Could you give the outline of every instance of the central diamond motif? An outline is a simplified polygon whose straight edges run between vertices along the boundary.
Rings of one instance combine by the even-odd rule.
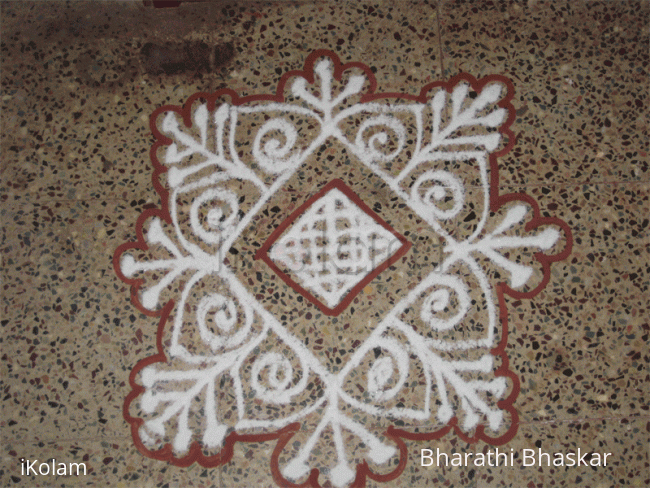
[[[329,183],[282,222],[256,254],[256,258],[264,260],[288,285],[300,293],[327,315],[339,315],[368,283],[407,252],[412,245],[407,240],[374,212],[339,178]]]

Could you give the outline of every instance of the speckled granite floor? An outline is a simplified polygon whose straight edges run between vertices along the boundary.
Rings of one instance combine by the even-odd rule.
[[[292,486],[650,486],[650,164],[648,159],[650,1],[228,2],[184,3],[177,8],[155,8],[142,2],[1,2],[1,486],[205,487]],[[302,205],[347,209],[350,222],[374,229],[373,236],[409,244],[365,281],[362,275],[349,285],[355,296],[338,309],[345,297],[293,270],[278,245],[300,232],[299,225],[320,229],[316,211],[294,214]],[[302,108],[285,117],[299,127],[295,145],[303,148],[307,162],[291,175],[281,153],[292,132],[282,123],[267,127],[284,135],[275,142],[266,134],[254,139],[285,106],[269,105],[263,114],[248,107],[271,102],[252,98],[237,99],[232,91],[211,99],[206,94],[229,88],[242,97],[274,94],[289,70],[300,70],[275,103],[301,99],[301,87],[313,86],[316,97],[326,97],[329,79],[343,93],[389,93],[375,101],[371,95],[356,102],[385,104],[366,120],[358,111],[336,131],[326,118],[303,121],[314,114]],[[484,233],[509,230],[499,223],[526,209],[526,230],[556,228],[545,261],[532,242],[524,250],[509,249],[502,254],[532,270],[530,282],[518,288],[512,281],[519,271],[491,266],[487,259],[468,271],[445,264],[475,228],[483,208],[490,220]],[[192,138],[211,123],[250,177],[197,197],[196,190],[222,181],[209,180],[211,172],[162,173],[174,146],[180,162],[190,140],[174,132],[182,117],[174,115],[193,93],[206,92],[187,107],[186,126],[193,116]],[[167,207],[181,214],[180,235],[197,234],[185,247],[197,256],[226,235],[230,217],[244,220],[223,261],[232,281],[213,271],[209,259],[197,266],[206,276],[184,274],[153,298],[140,292],[163,278],[154,268],[136,268],[179,251],[165,238],[173,233]],[[458,100],[464,111],[500,83],[487,120],[443,156],[423,156],[405,188],[393,182],[412,154],[425,154],[419,138],[434,141],[438,113],[443,125],[456,116],[453,108],[436,109],[437,92]],[[228,358],[210,369],[229,373],[211,382],[204,405],[188,402],[187,429],[200,441],[190,447],[183,436],[182,410],[174,428],[154,423],[176,399],[156,374],[178,380],[177,391],[188,391],[199,352]],[[486,367],[461,385],[460,368],[486,364],[470,347],[428,355],[411,334],[422,332],[422,344],[446,340],[465,345],[489,331],[491,316],[498,317]],[[540,466],[539,452],[611,453],[605,466]],[[447,227],[434,229],[410,199],[425,179],[446,183],[426,193],[444,206],[436,211]],[[421,449],[464,455],[463,466],[421,466]],[[418,288],[431,271],[459,296],[432,294],[432,302]],[[443,325],[454,318],[436,300],[475,309],[465,328]],[[456,156],[492,127],[499,143],[469,157]],[[243,355],[237,332],[242,323],[227,320],[252,315],[248,341],[260,340]],[[430,418],[400,418],[405,408],[421,409],[422,389],[430,391]],[[424,333],[413,309],[427,303],[439,316]],[[339,394],[340,406],[325,412],[323,403],[301,416],[325,392]],[[304,470],[287,468],[316,431]],[[464,184],[466,206],[455,213],[454,180]],[[477,269],[485,269],[489,287],[479,280],[456,285]],[[483,174],[467,163],[497,153]],[[321,192],[333,180],[341,180],[338,200]],[[294,397],[282,391],[318,372]],[[424,129],[409,107],[424,101]],[[311,147],[319,124],[333,136]],[[487,462],[498,446],[513,462]],[[378,126],[387,124],[399,141],[386,143]],[[254,436],[289,428],[279,441]],[[415,297],[405,311],[394,312],[407,292]],[[185,304],[178,322],[169,299]],[[388,336],[374,337],[378,324],[388,323]],[[196,178],[178,194],[174,181]],[[481,200],[490,182],[491,213]],[[230,310],[220,293],[241,299]],[[84,462],[86,476],[66,472]],[[524,465],[524,453],[535,452],[533,466]],[[407,156],[389,155],[403,142]],[[208,419],[210,406],[218,412],[214,426]],[[272,420],[293,418],[302,426]]]

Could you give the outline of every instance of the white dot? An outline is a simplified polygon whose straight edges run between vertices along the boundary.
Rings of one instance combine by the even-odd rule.
[[[432,194],[434,198],[438,201],[442,200],[445,196],[446,192],[445,188],[438,186],[434,188],[433,189]]]
[[[208,213],[207,218],[207,222],[209,226],[213,228],[217,228],[220,226],[223,213],[220,208],[212,208]]]

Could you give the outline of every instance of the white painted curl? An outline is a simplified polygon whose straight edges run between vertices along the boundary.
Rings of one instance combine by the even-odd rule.
[[[280,404],[285,404],[290,402],[292,397],[305,389],[308,371],[306,369],[302,371],[302,379],[294,386],[290,388],[293,378],[293,368],[288,358],[276,352],[270,352],[263,355],[254,362],[252,369],[252,386],[256,393],[258,398],[271,403]],[[260,382],[260,376],[265,369],[268,369],[267,380],[268,386],[264,385]]]
[[[411,198],[413,203],[430,212],[438,219],[443,220],[451,219],[457,215],[463,207],[464,201],[464,195],[463,186],[459,179],[449,172],[441,170],[431,170],[423,173],[416,181],[411,190]],[[451,209],[442,209],[436,204],[446,197],[448,189],[451,193],[453,204]],[[421,188],[426,184],[431,184],[430,187]]]
[[[355,144],[368,160],[376,162],[388,162],[395,158],[403,149],[406,141],[406,130],[403,124],[397,118],[384,115],[379,115],[365,121],[360,127],[357,133]],[[386,154],[378,148],[382,145],[387,145],[389,140],[389,135],[387,131],[383,131],[372,135],[365,144],[364,139],[364,131],[365,133],[370,127],[384,126],[390,129],[394,133],[397,138],[397,149],[390,153]]]
[[[239,345],[246,337],[250,331],[251,321],[250,317],[239,317],[236,305],[234,301],[218,293],[212,293],[202,298],[197,308],[196,314],[198,327],[201,338],[205,343],[209,344],[212,350],[215,351],[223,347],[233,347]],[[206,320],[209,313],[214,313],[213,320],[218,330],[221,334],[217,335],[210,330],[206,324]],[[242,327],[233,334],[231,334],[238,323],[242,323]]]
[[[409,364],[409,357],[407,352],[395,341],[387,339],[380,339],[376,341],[376,346],[390,353],[390,356],[384,356],[377,359],[370,368],[367,375],[368,377],[367,385],[369,393],[372,395],[375,401],[386,401],[396,396],[403,387],[408,374]],[[394,375],[396,369],[397,371],[397,378],[394,385],[390,388],[386,389],[387,385]]]
[[[433,290],[425,299],[422,305],[420,316],[422,320],[433,329],[439,331],[449,330],[456,326],[463,318],[469,310],[471,302],[467,288],[457,277],[449,275],[441,275],[436,277],[435,284]],[[457,312],[452,317],[444,319],[435,316],[436,314],[443,311],[450,306],[450,301],[451,295],[447,288],[451,288],[456,296],[459,304]],[[446,288],[436,288],[442,286]]]
[[[295,128],[289,121],[279,118],[269,120],[263,125],[258,132],[255,138],[253,146],[253,154],[259,164],[267,171],[274,174],[278,174],[295,167],[297,159],[297,155],[291,155],[291,151],[295,147],[298,134]],[[284,139],[284,144],[279,138],[272,138],[266,141],[262,148],[262,139],[268,134],[275,131],[281,133]]]
[[[238,216],[238,199],[236,194],[228,190],[213,188],[209,188],[193,201],[190,211],[190,223],[193,231],[208,244],[220,244],[225,234],[228,234],[235,226]],[[216,230],[212,231],[206,230],[199,218],[199,209],[204,203],[214,200],[224,202],[229,208],[229,212],[225,220],[221,221],[223,214],[223,210],[217,206],[209,210],[206,221],[209,227]]]

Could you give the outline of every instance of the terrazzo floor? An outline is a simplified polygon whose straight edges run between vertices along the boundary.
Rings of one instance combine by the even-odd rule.
[[[231,89],[240,96],[274,93],[284,73],[304,69],[311,52],[326,48],[343,63],[360,62],[370,68],[378,93],[418,95],[424,85],[466,73],[477,79],[500,74],[513,84],[512,148],[498,158],[498,194],[527,194],[537,202],[541,217],[566,222],[556,253],[572,241],[569,256],[534,272],[533,282],[549,281],[534,298],[501,295],[509,328],[496,361],[511,372],[503,398],[514,398],[505,422],[491,437],[508,436],[500,451],[517,453],[513,466],[421,466],[421,449],[475,455],[496,449],[490,439],[454,429],[430,440],[405,439],[401,460],[375,470],[382,475],[400,468],[399,475],[386,482],[368,476],[356,478],[357,486],[570,487],[650,486],[650,176],[648,122],[649,105],[650,1],[405,1],[376,2],[184,2],[179,7],[159,8],[140,2],[0,2],[1,25],[2,135],[0,175],[1,256],[1,486],[222,487],[293,486],[272,473],[272,457],[277,441],[235,442],[229,462],[215,462],[219,448],[205,454],[212,464],[181,466],[139,452],[128,419],[143,414],[124,402],[140,378],[128,377],[137,364],[156,353],[160,308],[148,313],[114,269],[114,254],[120,245],[138,240],[138,218],[167,205],[158,189],[169,183],[163,174],[153,178],[151,114],[164,105],[182,106],[193,93]],[[420,219],[402,217],[400,204],[383,194],[383,180],[360,166],[350,170],[351,149],[326,143],[282,193],[278,192],[230,249],[226,262],[269,312],[312,341],[309,351],[337,372],[371,332],[365,318],[386,314],[401,289],[410,289],[422,280],[427,266],[442,262],[444,251]],[[253,255],[292,212],[332,179],[340,179],[385,222],[416,243],[413,249],[364,286],[338,323]],[[606,466],[522,466],[522,449],[553,453],[584,452],[612,453]],[[25,460],[86,464],[87,476],[24,473]],[[335,456],[328,433],[310,461],[322,474],[293,481],[334,486],[326,461]],[[427,422],[407,423],[369,415],[354,418],[381,436],[391,424],[413,432],[430,432]],[[222,380],[217,396],[225,425],[237,415],[233,380]],[[306,440],[320,418],[309,415],[289,447]],[[255,416],[272,418],[295,404],[269,409],[251,400]],[[242,184],[240,206],[254,205],[255,193]],[[456,235],[467,233],[472,219],[466,215],[455,226]],[[176,296],[184,282],[167,289],[160,303]],[[219,289],[220,284],[205,281],[196,290]],[[244,153],[254,142],[245,138],[236,147]],[[358,383],[370,382],[359,365]],[[364,461],[356,451],[348,453],[356,463]],[[486,417],[475,429],[488,429]],[[476,286],[470,299],[481,301]]]

